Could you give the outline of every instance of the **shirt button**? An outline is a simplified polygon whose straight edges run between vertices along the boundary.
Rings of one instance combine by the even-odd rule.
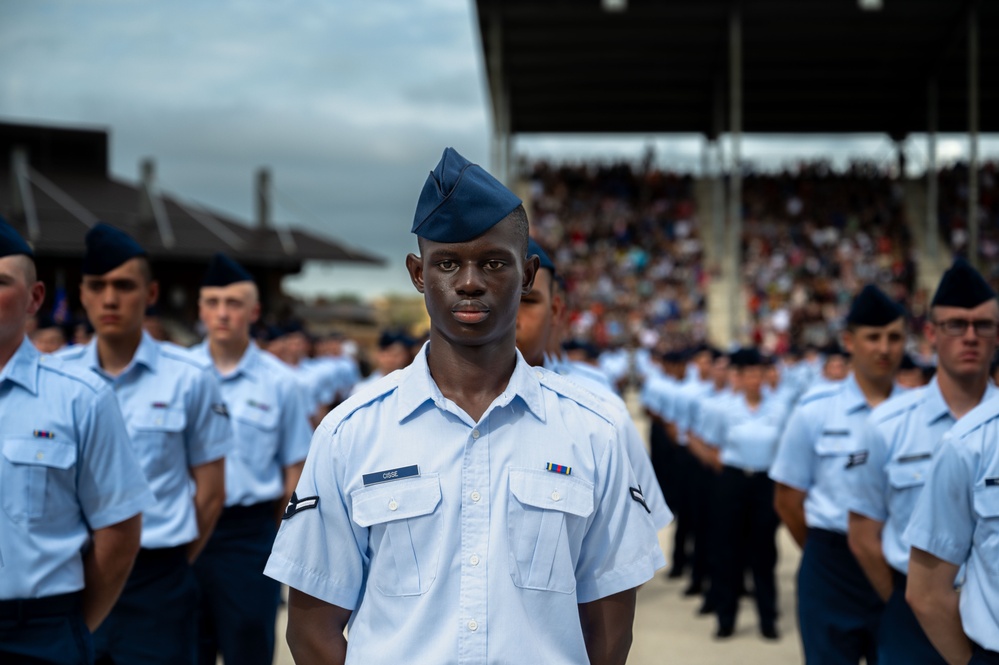
[[[481,497],[480,493],[478,491],[475,491],[471,492],[470,497],[473,502],[477,502],[480,501]]]
[[[540,371],[536,371],[536,375],[539,379],[543,378],[543,373]]]
[[[36,459],[40,461],[44,459],[44,454],[42,451],[38,451],[36,454]]]
[[[393,511],[397,510],[398,506],[398,504],[394,499],[389,501],[388,508]]]
[[[469,630],[474,632],[478,629],[478,625],[476,621],[472,620],[468,622],[468,626]]]
[[[556,490],[552,492],[551,496],[552,500],[558,502],[561,498],[561,494]]]
[[[470,558],[470,562],[472,566],[476,566],[479,564],[480,560],[478,556],[473,554]]]
[[[478,439],[480,435],[478,430],[476,429],[472,431],[472,438],[474,439]]]

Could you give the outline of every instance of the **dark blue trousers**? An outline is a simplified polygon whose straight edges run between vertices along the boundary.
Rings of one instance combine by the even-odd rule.
[[[14,663],[28,665],[90,665],[95,661],[90,632],[85,625],[81,611],[80,592],[36,599],[0,601],[0,663]]]
[[[857,665],[863,657],[868,665],[877,664],[877,640],[880,618],[884,605],[864,574],[848,547],[846,535],[825,530],[810,528],[808,534],[798,574],[798,610],[800,630],[806,665]]]
[[[882,616],[878,639],[878,654],[880,665],[946,665],[946,662],[931,643],[905,599],[906,576],[893,570],[894,590],[886,605]]]
[[[98,665],[194,665],[196,657],[197,625],[197,587],[193,572],[187,561],[185,546],[165,549],[141,549],[121,596],[108,617],[93,636]]]
[[[719,626],[734,628],[746,563],[752,572],[757,611],[761,628],[774,628],[777,616],[775,569],[777,561],[776,534],[779,520],[773,506],[774,483],[765,472],[748,473],[726,465],[716,483],[719,511],[718,517],[717,567],[712,576],[712,589],[718,588],[715,594]]]
[[[972,658],[967,665],[999,665],[999,652],[991,651],[985,649],[979,646],[975,645]]]
[[[235,506],[224,510],[209,541],[194,566],[200,592],[199,631],[199,664],[214,665],[220,652],[226,665],[268,665],[272,664],[275,641],[275,625],[280,596],[280,584],[264,575],[263,571],[277,531],[275,502],[266,502],[247,507]]]

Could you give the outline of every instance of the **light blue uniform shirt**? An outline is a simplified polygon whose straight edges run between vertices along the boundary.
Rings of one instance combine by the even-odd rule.
[[[316,432],[297,492],[300,510],[283,521],[264,573],[312,596],[352,611],[346,663],[516,663],[575,664],[588,662],[576,605],[639,586],[665,563],[650,516],[634,496],[635,481],[618,437],[619,424],[599,412],[604,406],[589,393],[552,372],[528,366],[520,355],[507,387],[476,422],[442,394],[428,372],[427,345],[411,366],[387,376],[377,387],[348,399],[327,416]],[[569,475],[546,470],[548,464],[569,466]]]
[[[853,467],[848,475],[852,488],[848,506],[850,511],[884,524],[881,537],[884,556],[890,566],[901,573],[908,572],[909,544],[903,536],[918,498],[926,481],[931,464],[943,436],[957,421],[950,412],[935,378],[926,386],[906,391],[875,409],[863,430],[861,448],[869,453],[866,462]],[[996,396],[997,390],[990,382],[983,397],[985,402]]]
[[[687,433],[694,429],[701,401],[713,392],[713,384],[709,381],[703,381],[699,379],[693,379],[684,384],[681,388],[675,403],[675,408],[673,414],[673,419],[678,431],[678,438],[682,438],[685,444],[687,437]]]
[[[106,381],[116,395],[134,451],[156,498],[156,504],[144,511],[141,543],[143,548],[167,548],[191,543],[199,536],[193,499],[194,488],[189,469],[221,459],[229,452],[232,441],[229,420],[218,386],[207,365],[199,364],[188,350],[166,343],[159,343],[145,332],[131,362],[119,376],[113,377],[102,370],[98,359],[96,338],[86,345],[67,348],[58,355],[67,363]]]
[[[989,399],[967,414],[944,436],[903,538],[913,546],[957,566],[966,565],[966,578],[960,594],[959,606],[962,625],[968,637],[987,649],[999,652],[999,517],[999,399]]]
[[[252,340],[235,370],[222,376],[215,367],[206,341],[191,349],[191,353],[203,363],[209,364],[219,382],[222,398],[230,415],[234,444],[225,461],[226,506],[247,506],[281,498],[284,494],[284,468],[303,461],[307,454],[312,433],[305,397],[298,382],[286,365],[272,355],[262,352]]]
[[[787,414],[785,403],[774,397],[764,397],[755,409],[751,408],[742,394],[731,395],[724,403],[725,408],[714,413],[713,425],[708,427],[708,437],[720,450],[720,461],[725,465],[753,472],[768,471],[774,459],[778,442]]]
[[[37,598],[74,592],[84,588],[83,552],[90,542],[90,531],[108,527],[133,517],[155,502],[132,451],[117,403],[100,380],[70,368],[52,356],[42,356],[26,338],[0,372],[0,443],[3,449],[0,458],[0,550],[4,556],[0,575],[0,600]]]
[[[712,438],[717,435],[715,424],[722,416],[729,400],[734,399],[738,396],[727,387],[721,390],[712,389],[703,397],[695,403],[691,417],[692,423],[691,431],[707,445],[717,448],[720,444]]]
[[[846,534],[848,521],[847,513],[850,491],[848,479],[849,468],[858,464],[864,457],[860,434],[864,422],[872,411],[852,374],[842,382],[830,383],[814,388],[802,396],[787,422],[769,475],[775,481],[807,493],[804,506],[807,526]],[[892,397],[900,393],[894,387]]]
[[[623,399],[615,392],[605,387],[603,383],[591,379],[589,375],[582,373],[573,373],[572,366],[563,366],[558,373],[591,392],[605,403],[620,423],[622,428],[621,435],[626,447],[627,456],[651,513],[653,521],[657,529],[666,528],[672,521],[674,516],[667,506],[643,439],[637,428]]]

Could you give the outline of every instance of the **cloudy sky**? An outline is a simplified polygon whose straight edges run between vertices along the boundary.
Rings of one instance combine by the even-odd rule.
[[[417,195],[445,145],[452,145],[472,160],[489,166],[489,120],[482,61],[471,0],[218,0],[131,0],[32,0],[0,2],[0,120],[108,128],[111,133],[111,170],[117,177],[137,181],[140,158],[154,157],[161,189],[250,220],[253,214],[253,174],[260,165],[271,167],[276,197],[275,221],[313,229],[386,257],[388,268],[311,266],[288,286],[304,295],[350,293],[369,296],[387,292],[412,293],[402,262],[416,242],[408,232]],[[702,143],[697,137],[531,137],[518,140],[517,150],[531,156],[635,156],[653,142],[660,162],[679,168],[697,168]],[[757,162],[803,156],[863,154],[881,159],[891,156],[891,144],[881,136],[839,139],[768,137],[746,141],[744,153]],[[960,137],[945,137],[940,149],[943,157],[959,157],[965,146]],[[910,142],[913,164],[926,152],[918,136]],[[986,139],[982,152],[997,155],[999,145]]]

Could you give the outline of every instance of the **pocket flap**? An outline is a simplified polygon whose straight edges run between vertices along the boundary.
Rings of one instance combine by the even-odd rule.
[[[184,411],[179,409],[168,409],[151,408],[137,412],[131,420],[131,424],[136,430],[163,431],[178,432],[184,430],[186,423],[186,415]]]
[[[999,518],[999,486],[988,486],[975,489],[973,501],[975,512],[983,518]]]
[[[12,463],[19,464],[41,466],[65,470],[74,465],[77,457],[77,447],[75,442],[60,441],[38,438],[26,438],[24,439],[6,439],[3,444],[3,456]]]
[[[892,464],[887,467],[889,484],[894,488],[901,489],[924,485],[926,481],[927,476],[930,466],[930,460],[914,463]]]
[[[234,420],[250,425],[263,430],[272,430],[277,427],[279,415],[277,409],[272,406],[264,408],[264,405],[256,405],[242,404],[233,409],[231,414]]]
[[[434,474],[419,477],[393,481],[375,486],[362,488],[351,493],[353,520],[360,527],[369,527],[375,524],[416,517],[432,513],[441,501],[439,477]]]
[[[594,501],[593,496],[594,488],[593,484],[581,478],[554,473],[545,470],[529,469],[510,469],[510,488],[517,500],[524,504],[547,510],[555,510],[587,518],[593,511]]]

